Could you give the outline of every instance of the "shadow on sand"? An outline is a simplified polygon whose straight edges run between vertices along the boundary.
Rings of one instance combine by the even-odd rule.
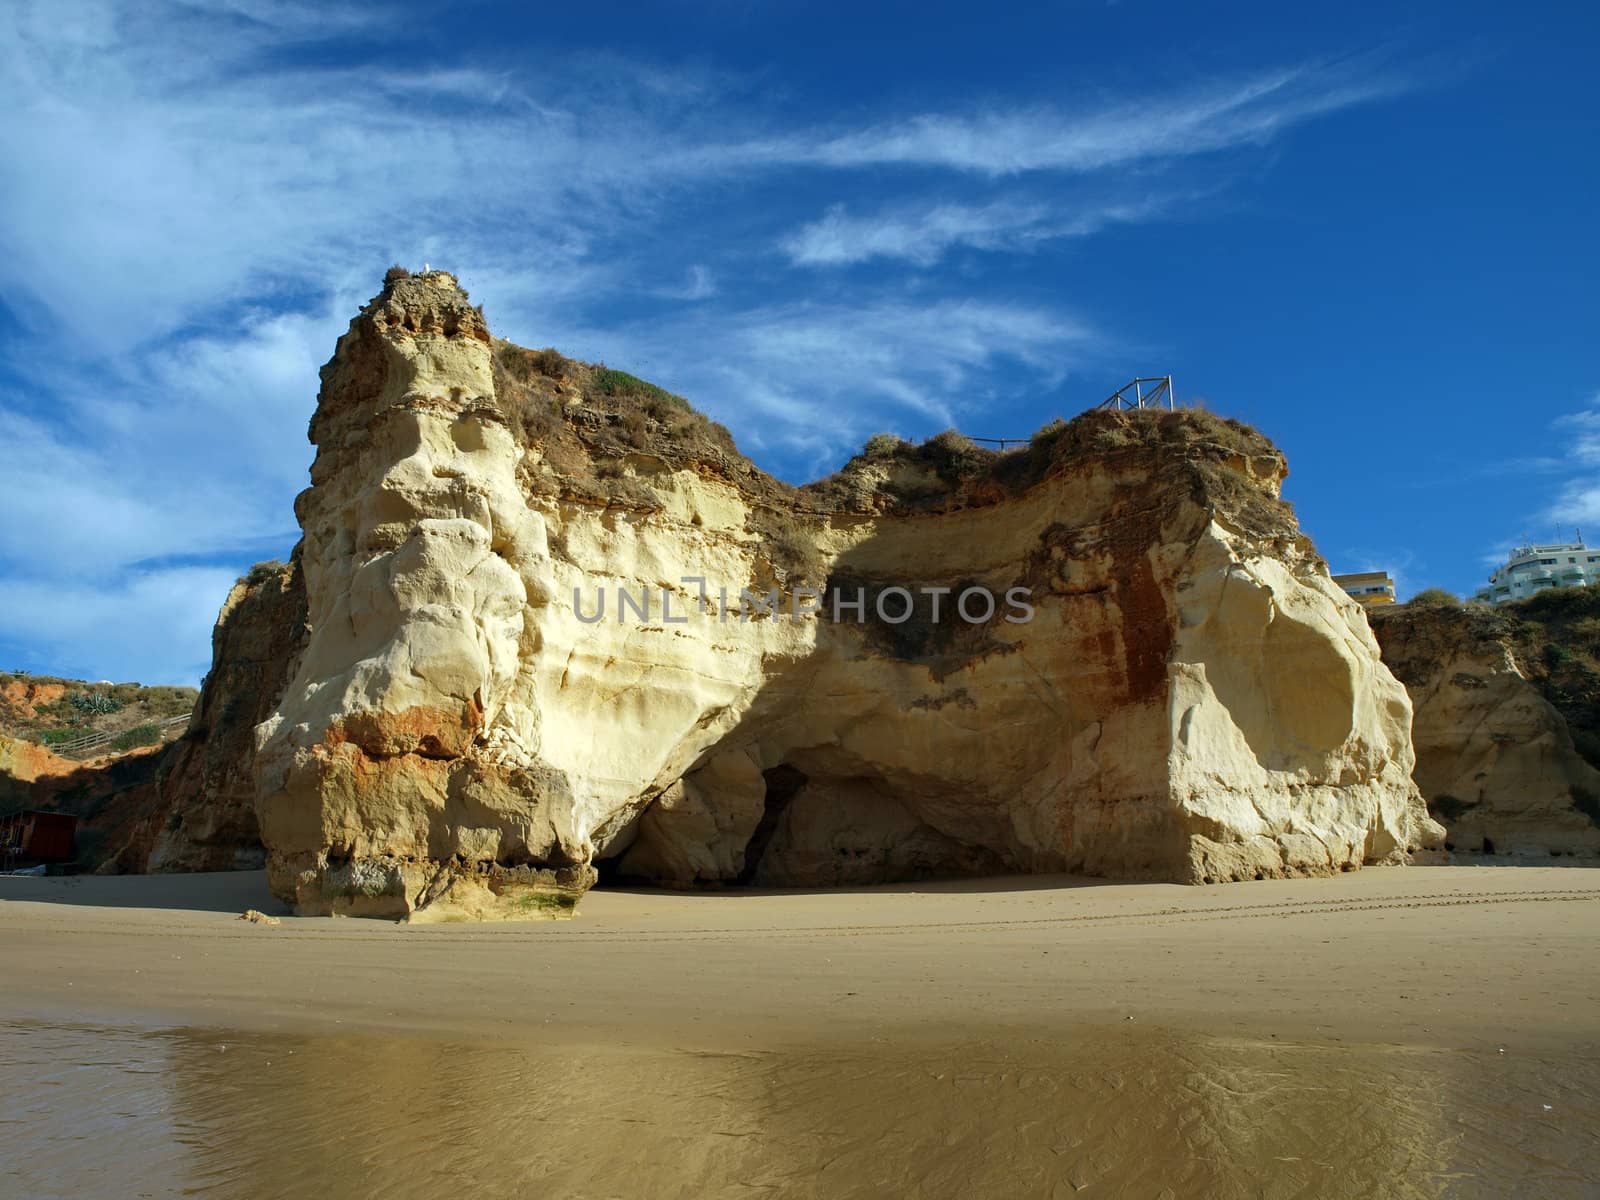
[[[284,915],[289,909],[269,893],[265,871],[252,871],[170,874],[100,876],[30,877],[0,876],[0,902],[17,901],[111,908],[241,913],[250,907],[272,915]]]

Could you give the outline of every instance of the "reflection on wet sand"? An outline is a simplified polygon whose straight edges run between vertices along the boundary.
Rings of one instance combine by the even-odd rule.
[[[1078,1030],[1049,1040],[1012,1037],[956,1042],[928,1038],[740,1053],[475,1043],[371,1035],[337,1037],[119,1030],[15,1022],[0,1026],[0,1061],[8,1084],[0,1098],[0,1192],[11,1195],[325,1194],[406,1197],[465,1191],[484,1196],[548,1193],[567,1197],[850,1196],[1593,1196],[1600,1187],[1600,1059],[1414,1049],[1226,1041],[1127,1028]]]

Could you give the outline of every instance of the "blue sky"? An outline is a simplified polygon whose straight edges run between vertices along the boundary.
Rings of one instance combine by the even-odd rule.
[[[1391,567],[1405,594],[1431,584],[1470,592],[1509,543],[1583,525],[1600,542],[1600,242],[1595,227],[1600,111],[1592,70],[1600,26],[1591,4],[1194,4],[878,5],[739,3],[352,6],[269,2],[90,4],[53,0],[0,9],[0,433],[7,451],[0,515],[0,667],[157,683],[196,681],[209,664],[209,630],[230,582],[253,561],[286,555],[297,535],[290,503],[306,482],[317,367],[390,262],[454,269],[504,337],[625,368],[673,388],[727,424],[759,464],[797,483],[832,469],[873,431],[1017,436],[1095,403],[1134,374],[1174,374],[1179,395],[1259,426],[1289,454],[1288,496],[1334,570]]]

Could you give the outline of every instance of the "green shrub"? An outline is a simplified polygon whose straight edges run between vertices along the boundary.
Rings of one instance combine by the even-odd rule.
[[[909,447],[909,443],[895,434],[885,432],[872,435],[865,443],[863,454],[869,458],[877,458],[892,457],[901,451],[902,447]]]
[[[1553,670],[1573,660],[1574,656],[1570,650],[1555,641],[1545,644],[1543,655],[1546,665]]]
[[[158,725],[148,724],[133,727],[118,735],[111,743],[111,749],[121,752],[144,746],[157,744],[161,739],[161,731]]]
[[[508,342],[497,342],[494,351],[494,364],[505,374],[523,384],[532,384],[538,377],[559,378],[566,374],[568,361],[554,349],[530,350]]]
[[[86,732],[81,728],[67,728],[43,731],[39,736],[40,742],[46,746],[55,745],[71,741],[83,736]]]
[[[1522,615],[1538,620],[1554,620],[1575,621],[1590,617],[1600,616],[1600,588],[1584,587],[1548,587],[1536,592],[1514,605]]]
[[[601,365],[596,367],[592,376],[591,386],[598,395],[621,398],[633,398],[645,401],[649,410],[658,415],[663,412],[691,410],[687,400],[656,385],[640,379],[626,372],[613,369]]]

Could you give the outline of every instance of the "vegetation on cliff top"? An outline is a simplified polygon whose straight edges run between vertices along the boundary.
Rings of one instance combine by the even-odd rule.
[[[1249,426],[1201,409],[1110,411],[1092,410],[1068,420],[1057,419],[1035,433],[1024,446],[1004,450],[982,447],[952,428],[918,443],[879,433],[833,475],[796,487],[765,475],[740,453],[727,429],[695,410],[683,397],[617,369],[570,360],[553,349],[531,350],[498,340],[494,360],[497,387],[518,408],[524,434],[555,451],[546,455],[563,481],[583,487],[586,475],[606,478],[600,469],[561,471],[560,466],[580,467],[564,451],[581,447],[592,455],[622,457],[639,453],[738,475],[742,486],[794,507],[815,512],[904,510],[925,511],[992,503],[1030,489],[1072,459],[1124,450],[1180,449],[1191,454],[1247,458],[1282,458],[1267,439]]]
[[[537,444],[550,471],[530,476],[532,486],[599,502],[619,500],[634,507],[660,507],[643,485],[634,488],[617,464],[635,454],[652,455],[676,467],[696,464],[728,474],[752,475],[755,467],[739,454],[728,429],[697,412],[684,398],[623,371],[568,359],[553,349],[529,350],[501,340],[495,343],[493,363],[497,392],[508,408],[526,445]]]
[[[1520,670],[1540,687],[1548,700],[1563,714],[1580,755],[1600,770],[1600,588],[1550,588],[1520,601],[1498,607],[1494,612],[1508,621]]]
[[[1438,602],[1418,604],[1421,594],[1407,605],[1369,611],[1381,642],[1387,629],[1400,624],[1419,631],[1430,626],[1433,636],[1455,644],[1477,639],[1499,641],[1510,648],[1520,672],[1535,684],[1566,721],[1578,752],[1600,770],[1600,588],[1583,588],[1548,588],[1524,599],[1496,606],[1475,602],[1464,605]]]
[[[1094,410],[1048,424],[1016,449],[989,449],[950,429],[918,443],[879,433],[834,474],[797,487],[764,473],[739,452],[729,431],[693,408],[683,397],[618,369],[569,359],[552,348],[533,350],[496,340],[493,361],[497,393],[521,441],[537,450],[524,472],[529,490],[597,504],[612,504],[647,512],[663,507],[648,480],[659,469],[689,469],[721,476],[735,483],[752,501],[752,531],[762,536],[774,565],[786,580],[821,584],[821,558],[803,524],[808,516],[939,512],[1001,503],[1082,462],[1129,454],[1176,455],[1196,465],[1206,497],[1240,533],[1262,542],[1298,537],[1292,509],[1260,484],[1283,473],[1282,457],[1266,438],[1248,426],[1201,409],[1112,411]]]
[[[0,735],[51,745],[95,733],[125,734],[192,711],[199,694],[194,688],[164,686],[146,687],[138,683],[107,684],[18,672],[0,672]]]
[[[1444,589],[1438,588],[1429,588],[1419,592],[1407,602],[1411,605],[1422,607],[1460,607],[1462,602],[1458,596]]]
[[[896,507],[913,510],[976,506],[995,502],[1023,493],[1073,461],[1122,451],[1176,449],[1203,456],[1207,451],[1240,458],[1280,457],[1269,441],[1247,425],[1195,408],[1173,410],[1087,411],[1069,420],[1057,419],[1035,432],[1022,447],[1003,449],[984,448],[952,428],[917,444],[890,434],[877,434],[833,476],[802,486],[800,493],[826,510],[855,508],[862,477],[875,477],[875,489]]]

